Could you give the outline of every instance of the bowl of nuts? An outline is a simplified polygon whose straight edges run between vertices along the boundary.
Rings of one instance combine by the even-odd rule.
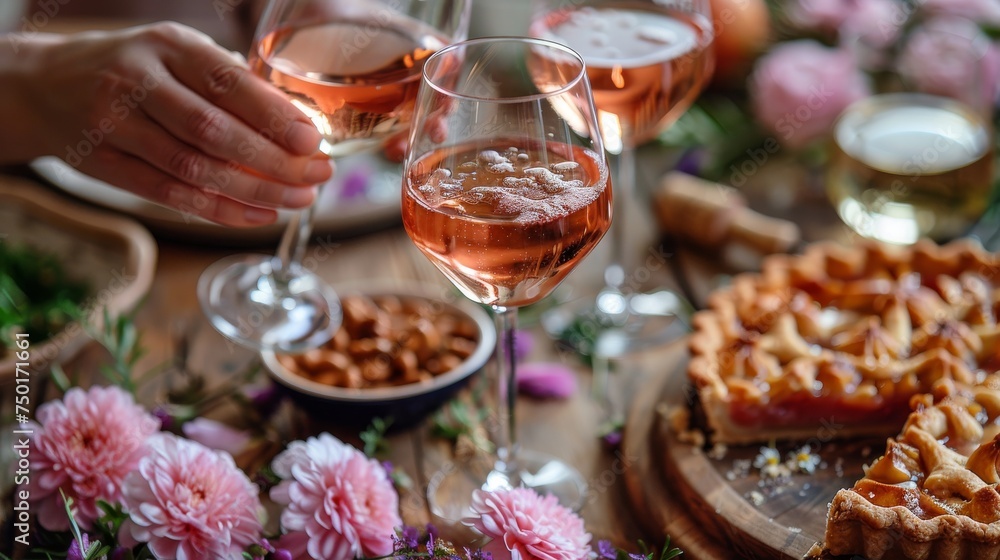
[[[324,418],[340,424],[363,425],[375,417],[392,418],[394,427],[412,424],[437,408],[488,362],[495,350],[496,332],[491,318],[485,310],[462,298],[448,302],[428,296],[429,290],[413,289],[405,291],[342,292],[343,323],[332,339],[321,347],[297,355],[262,352],[263,363],[275,379],[303,399],[304,405],[321,405]]]

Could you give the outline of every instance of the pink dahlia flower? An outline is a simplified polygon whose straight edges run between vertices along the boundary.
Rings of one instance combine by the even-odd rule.
[[[127,476],[123,490],[125,504],[130,516],[122,526],[119,538],[124,545],[147,543],[153,554],[160,560],[217,558],[224,559],[239,559],[246,547],[260,539],[262,507],[258,497],[259,490],[236,465],[230,455],[170,434],[164,433],[150,439],[150,453],[140,461],[138,468]]]
[[[75,520],[84,530],[89,529],[101,513],[97,505],[98,500],[120,504],[122,482],[128,473],[133,470],[147,451],[147,440],[160,426],[159,421],[134,402],[131,395],[120,388],[95,386],[85,391],[79,388],[71,388],[61,401],[54,401],[41,405],[37,414],[38,425],[33,427],[33,448],[31,456],[31,475],[28,489],[41,526],[51,531],[67,531],[69,523],[60,489],[75,502]]]
[[[870,89],[864,74],[859,70],[849,52],[826,47],[812,40],[799,40],[781,44],[759,60],[748,83],[755,116],[759,123],[775,134],[781,143],[792,148],[799,148],[828,134],[840,113],[852,102],[869,95]]]
[[[472,508],[477,517],[464,520],[466,524],[473,527],[491,540],[484,549],[492,553],[494,559],[509,558],[513,560],[583,560],[589,557],[591,535],[585,530],[583,520],[570,510],[558,503],[557,498],[550,495],[543,497],[533,490],[525,488],[491,492],[476,490],[473,495]]]
[[[317,437],[291,443],[272,463],[272,470],[284,480],[270,491],[271,499],[285,507],[280,519],[285,533],[275,546],[289,550],[295,559],[346,560],[364,556],[383,556],[392,552],[395,529],[403,524],[398,512],[398,497],[384,466],[326,432]]]

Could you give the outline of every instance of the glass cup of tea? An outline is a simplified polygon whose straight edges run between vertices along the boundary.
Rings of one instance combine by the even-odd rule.
[[[975,27],[951,21],[928,27],[910,40],[936,42],[947,48],[952,59],[938,75],[930,75],[920,61],[901,60],[893,69],[896,77],[890,91],[857,101],[843,112],[834,126],[830,159],[827,170],[827,193],[842,220],[861,236],[895,244],[910,244],[924,237],[943,242],[967,234],[985,213],[991,199],[994,176],[994,132],[992,124],[992,102],[981,81],[982,50],[978,47]]]

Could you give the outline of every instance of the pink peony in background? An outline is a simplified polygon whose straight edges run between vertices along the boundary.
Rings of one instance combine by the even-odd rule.
[[[97,505],[98,499],[113,503],[122,502],[121,482],[147,452],[147,439],[161,427],[159,421],[134,402],[132,396],[120,388],[95,386],[86,391],[79,388],[70,389],[61,401],[51,401],[38,408],[37,420],[40,425],[34,427],[31,461],[32,474],[28,488],[37,518],[43,528],[54,531],[66,531],[70,526],[60,489],[74,501],[76,520],[83,530],[89,529],[101,513]]]
[[[869,47],[881,49],[889,46],[899,38],[902,27],[906,20],[906,13],[898,2],[894,0],[859,0],[849,15],[843,22],[839,30],[842,40],[847,42],[858,41]]]
[[[303,441],[294,442],[272,462],[272,470],[284,480],[271,490],[270,496],[276,503],[286,506],[281,516],[281,525],[285,533],[275,545],[290,551],[296,559],[347,560],[363,556],[382,556],[392,553],[395,529],[403,524],[398,512],[398,496],[384,467],[378,462],[327,433]]]
[[[161,560],[218,558],[223,559],[241,559],[244,548],[260,539],[262,507],[258,497],[259,490],[236,465],[231,456],[168,433],[162,433],[150,439],[150,453],[140,461],[138,468],[126,477],[123,492],[126,509],[130,515],[121,528],[119,539],[122,544],[133,546],[138,543],[147,543],[154,555]]]
[[[790,3],[787,8],[788,17],[793,24],[803,29],[826,32],[836,32],[840,27],[851,15],[855,11],[857,0],[798,0]]]
[[[986,37],[976,24],[964,19],[943,17],[934,19],[916,29],[904,46],[900,58],[900,72],[921,91],[962,100],[971,105],[982,108],[990,107],[995,103],[1000,92],[1000,48]]]
[[[919,4],[921,9],[932,15],[944,15],[957,16],[987,24],[1000,25],[1000,1],[996,0],[921,0]]]
[[[464,521],[492,540],[483,549],[491,552],[494,558],[501,559],[509,557],[513,560],[583,560],[589,558],[591,535],[585,530],[583,520],[577,515],[560,504],[554,496],[542,496],[528,487],[490,492],[477,489],[473,495],[472,508],[476,516]]]
[[[857,67],[850,52],[826,47],[813,40],[798,40],[780,44],[758,60],[748,84],[754,114],[759,123],[775,135],[782,144],[792,148],[799,148],[828,134],[838,116],[849,104],[870,94],[870,89],[866,77]]]

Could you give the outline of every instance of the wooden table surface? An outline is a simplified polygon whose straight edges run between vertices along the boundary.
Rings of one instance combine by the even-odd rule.
[[[589,482],[589,494],[581,513],[595,539],[609,539],[619,546],[633,547],[638,538],[656,542],[665,536],[644,534],[627,498],[622,470],[638,458],[604,447],[598,436],[604,408],[590,394],[592,370],[576,357],[561,351],[534,325],[536,347],[528,361],[563,361],[578,373],[579,391],[567,401],[537,401],[520,397],[517,406],[519,440],[525,448],[543,449],[577,467]],[[219,382],[256,357],[226,341],[212,329],[202,314],[196,298],[196,284],[202,271],[216,260],[247,249],[225,249],[206,243],[181,242],[158,237],[159,251],[155,281],[136,317],[148,353],[139,365],[139,371],[169,361],[176,352],[178,333],[183,331],[193,343],[190,366]],[[449,286],[443,276],[417,251],[400,226],[351,238],[322,237],[313,243],[307,256],[318,274],[338,288],[378,280],[380,284]],[[421,525],[429,521],[442,524],[429,513],[423,493],[430,475],[453,457],[450,443],[431,434],[430,421],[390,434],[387,458],[414,480],[413,488],[401,495],[401,510],[406,523]],[[660,240],[644,197],[637,197],[628,210],[629,257],[642,266],[642,287],[676,287],[665,259],[675,258]],[[622,360],[615,390],[627,404],[630,392],[642,387],[646,376],[665,374],[655,364],[676,362],[676,355],[684,352],[682,340],[650,350],[636,360]],[[565,298],[593,297],[601,283],[601,272],[611,250],[608,237],[559,288]],[[696,251],[682,253],[689,281],[697,299],[702,299],[716,284],[719,262]],[[654,145],[640,151],[640,184],[649,189],[671,165],[674,159]],[[784,200],[787,213],[802,217],[801,205],[781,193],[795,190],[795,179],[782,175],[773,181],[763,172],[755,178],[771,202]],[[325,421],[319,415],[300,411],[294,416],[307,434],[328,430],[358,446],[357,429],[345,429]],[[146,405],[159,402],[170,379],[165,376],[141,395]],[[95,372],[100,353],[91,347],[77,361],[76,367]],[[76,30],[80,25],[72,22],[66,26],[52,25],[52,31]],[[827,208],[820,223],[829,224],[833,217]],[[116,27],[120,25],[86,23],[83,27]],[[265,246],[255,252],[267,253],[274,248]],[[457,539],[469,534],[455,531]]]
[[[520,397],[517,406],[519,440],[525,448],[544,450],[578,468],[589,482],[589,493],[581,513],[595,540],[608,539],[617,545],[635,548],[636,539],[658,542],[666,535],[645,533],[627,497],[624,472],[640,455],[607,448],[598,437],[605,407],[591,396],[592,370],[576,356],[557,349],[537,325],[524,325],[532,329],[536,343],[529,361],[562,361],[578,373],[579,391],[568,401],[539,401]],[[158,260],[154,282],[135,319],[148,353],[136,368],[140,372],[170,361],[177,351],[179,333],[184,333],[191,343],[189,368],[203,373],[211,383],[222,383],[255,359],[254,354],[229,342],[215,332],[201,312],[195,293],[200,273],[214,261],[238,252],[272,252],[272,246],[233,249],[216,246],[211,242],[176,241],[158,235]],[[402,228],[397,225],[376,232],[347,238],[324,235],[313,241],[306,257],[319,275],[338,288],[372,283],[404,286],[416,283],[448,289],[448,282],[411,243]],[[643,288],[676,287],[666,260],[681,259],[696,300],[702,299],[716,285],[721,266],[712,256],[685,249],[675,256],[659,236],[647,203],[639,196],[626,207],[628,252]],[[391,433],[386,458],[413,479],[412,489],[401,492],[401,512],[405,522],[419,526],[428,522],[443,523],[428,512],[424,491],[431,475],[452,458],[452,444],[431,434],[431,421]],[[622,407],[627,407],[633,391],[642,389],[651,376],[667,375],[661,364],[676,363],[685,350],[682,339],[619,361],[612,389]],[[591,298],[600,287],[603,267],[611,249],[609,235],[559,288],[563,298]],[[314,412],[291,411],[300,436],[328,431],[360,447],[358,429],[335,426]],[[652,186],[671,163],[663,150],[651,145],[640,153],[640,183]],[[174,381],[166,374],[141,391],[141,401],[150,406],[163,401],[165,388]],[[95,377],[103,354],[94,345],[70,366]],[[446,533],[460,541],[472,537],[465,529],[444,527]],[[36,188],[60,191],[37,180]],[[678,522],[677,527],[695,526],[690,522]],[[232,421],[231,411],[218,415]],[[268,382],[262,372],[256,380]]]
[[[589,493],[581,513],[595,539],[609,539],[623,547],[641,538],[656,540],[657,535],[644,535],[629,509],[622,479],[623,469],[634,459],[604,446],[598,436],[604,408],[590,394],[591,371],[577,356],[558,350],[537,325],[523,325],[535,333],[535,349],[527,361],[561,361],[578,372],[579,391],[567,401],[540,401],[522,397],[517,403],[518,436],[524,448],[544,450],[578,468],[589,482]],[[226,249],[159,238],[157,268],[153,284],[135,319],[147,353],[135,369],[141,372],[170,361],[176,352],[179,333],[184,332],[192,345],[189,354],[189,369],[203,373],[211,383],[221,382],[256,358],[254,354],[229,342],[215,332],[201,312],[196,295],[196,285],[201,272],[216,260],[248,249]],[[310,247],[306,260],[316,265],[315,271],[337,288],[361,285],[374,281],[384,286],[419,284],[447,289],[448,282],[415,247],[400,226],[393,226],[378,232],[348,239],[319,238]],[[420,526],[428,522],[443,523],[428,512],[424,492],[429,476],[453,457],[451,443],[432,434],[430,418],[422,424],[395,431],[388,438],[388,453],[384,456],[413,479],[413,488],[401,494],[401,512],[406,522]],[[606,250],[600,246],[560,289],[568,298],[595,293]],[[360,447],[357,429],[333,425],[314,412],[300,410],[292,414],[301,427],[300,435],[328,431]],[[95,343],[66,368],[86,378],[99,379],[98,368],[104,355]],[[163,402],[165,388],[174,383],[168,373],[140,390],[140,398],[147,407]],[[457,540],[471,536],[461,528],[451,531]],[[58,394],[51,385],[46,390],[51,398]],[[677,351],[681,346],[674,344],[665,351]],[[271,247],[262,247],[255,252],[268,252]],[[260,373],[258,380],[266,381],[266,374]],[[48,188],[39,183],[34,188]]]

